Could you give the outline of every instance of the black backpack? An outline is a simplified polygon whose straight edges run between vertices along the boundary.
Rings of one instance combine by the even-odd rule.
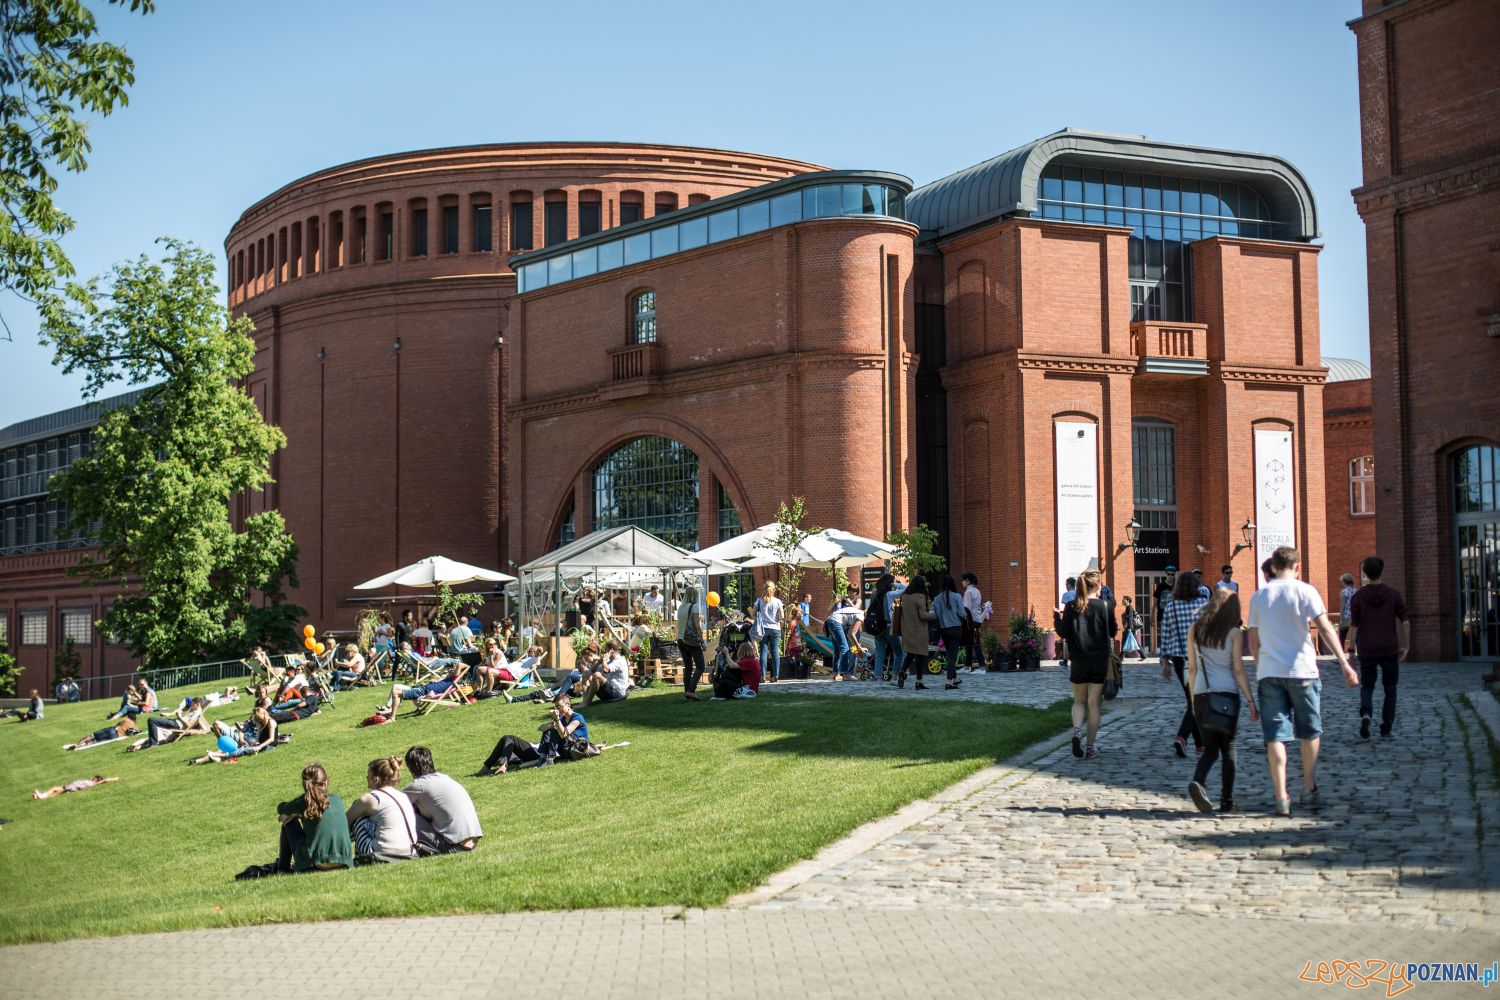
[[[885,634],[888,624],[885,618],[884,610],[885,600],[883,596],[873,599],[871,605],[866,611],[863,619],[862,626],[864,633],[874,636],[880,636]]]

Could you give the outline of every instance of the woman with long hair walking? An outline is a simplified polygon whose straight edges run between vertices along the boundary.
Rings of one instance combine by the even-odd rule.
[[[958,654],[962,643],[964,605],[956,582],[951,575],[945,575],[942,579],[940,591],[932,603],[932,610],[935,615],[942,643],[946,674],[945,691],[956,688],[961,684],[956,675]]]
[[[1186,682],[1187,645],[1189,632],[1209,600],[1199,592],[1199,585],[1193,573],[1182,573],[1176,579],[1171,596],[1163,605],[1161,619],[1160,653],[1163,661],[1162,676],[1168,679],[1174,672],[1183,691],[1186,703],[1185,711],[1174,739],[1174,750],[1179,757],[1186,757],[1186,739],[1191,735],[1197,753],[1205,753],[1205,748],[1193,711],[1192,695]]]
[[[928,604],[926,579],[919,574],[911,578],[901,597],[899,610],[903,656],[896,682],[898,688],[904,686],[908,672],[914,675],[914,687],[918,690],[926,689],[922,679],[929,653],[928,623],[935,617]]]
[[[1204,784],[1215,761],[1222,755],[1220,812],[1228,812],[1234,809],[1234,786],[1237,760],[1236,739],[1241,696],[1248,705],[1251,724],[1258,722],[1259,714],[1243,668],[1243,638],[1239,594],[1227,588],[1218,588],[1191,629],[1188,641],[1188,678],[1196,719],[1203,737],[1205,751],[1199,758],[1188,794],[1202,813],[1214,811]]]
[[[1064,607],[1062,625],[1070,657],[1070,680],[1074,691],[1072,749],[1074,757],[1093,759],[1099,756],[1096,745],[1100,713],[1100,700],[1113,649],[1113,638],[1117,629],[1112,603],[1100,597],[1102,578],[1100,571],[1089,569],[1078,578],[1074,599]],[[1082,729],[1087,718],[1086,733]]]

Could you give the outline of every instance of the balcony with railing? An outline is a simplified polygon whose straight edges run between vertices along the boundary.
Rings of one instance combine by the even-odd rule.
[[[613,399],[655,392],[659,385],[659,368],[660,364],[659,347],[658,343],[641,343],[612,348],[607,351],[610,361],[611,381],[603,390],[604,398]]]
[[[1138,359],[1138,374],[1182,378],[1205,376],[1208,371],[1207,348],[1207,325],[1199,323],[1146,321],[1131,324],[1131,351]]]

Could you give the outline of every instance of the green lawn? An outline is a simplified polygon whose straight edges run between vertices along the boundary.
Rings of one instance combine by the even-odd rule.
[[[868,822],[1068,726],[1064,704],[1046,710],[912,699],[771,695],[752,701],[686,703],[678,688],[654,688],[587,713],[595,740],[633,742],[594,760],[488,778],[471,777],[500,735],[533,733],[545,716],[543,705],[490,701],[431,715],[364,730],[354,724],[384,698],[384,689],[341,695],[336,708],[289,727],[291,744],[233,764],[184,766],[211,745],[205,736],[128,755],[120,744],[69,754],[59,748],[102,725],[109,706],[101,702],[49,708],[43,722],[0,722],[1,885],[0,944],[239,924],[396,915],[676,904],[715,905]],[[247,865],[273,860],[276,848],[275,804],[300,792],[299,771],[308,760],[322,761],[346,804],[362,793],[367,762],[419,742],[430,746],[439,769],[462,779],[473,795],[487,836],[474,853],[363,869],[236,882],[231,877]],[[120,775],[122,781],[44,801],[31,800],[31,791],[93,774]],[[239,719],[249,714],[243,701],[210,716]]]

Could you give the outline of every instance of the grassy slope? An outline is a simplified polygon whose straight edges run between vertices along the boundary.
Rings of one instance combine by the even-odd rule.
[[[208,748],[205,736],[129,755],[120,744],[71,754],[59,747],[102,725],[108,706],[93,703],[51,708],[43,722],[0,724],[0,815],[8,820],[0,836],[0,880],[8,895],[0,919],[0,943],[250,923],[389,915],[672,904],[711,905],[748,888],[846,833],[1067,726],[1067,711],[910,700],[774,695],[753,701],[684,703],[678,689],[654,689],[588,713],[594,739],[634,744],[592,761],[489,778],[470,778],[502,733],[532,733],[544,717],[543,706],[490,701],[369,730],[354,727],[385,694],[371,689],[341,696],[335,710],[290,726],[292,744],[234,764],[187,768],[184,761]],[[487,836],[475,854],[345,872],[234,882],[233,873],[275,856],[275,804],[300,792],[299,771],[309,759],[323,762],[346,805],[363,792],[367,761],[421,742],[432,748],[438,767],[462,779],[474,797]],[[123,781],[51,800],[32,801],[30,791],[95,773],[121,776]],[[244,717],[243,701],[210,717]]]

